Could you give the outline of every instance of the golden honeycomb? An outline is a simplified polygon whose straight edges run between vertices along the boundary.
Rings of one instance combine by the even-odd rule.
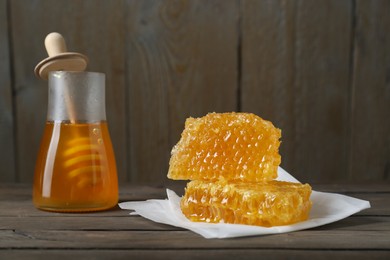
[[[233,113],[210,113],[203,117],[199,118],[188,118],[185,123],[185,128],[179,141],[172,150],[168,174],[168,178],[176,180],[207,180],[215,181],[220,179],[231,180],[238,180],[256,182],[275,179],[277,176],[277,168],[280,163],[281,159],[278,151],[279,149],[281,133],[280,129],[275,128],[272,123],[250,113]]]
[[[184,196],[181,201],[181,209],[184,215],[192,221],[216,223],[220,222],[238,224],[257,225],[266,227],[292,224],[307,219],[311,208],[311,185],[276,181],[278,167],[281,161],[279,150],[281,131],[274,127],[272,123],[252,114],[251,113],[212,113],[200,118],[188,118],[180,140],[172,150],[168,174],[168,178],[179,180],[193,180],[187,184]]]
[[[311,187],[307,184],[294,183],[275,181],[260,183],[227,182],[223,181],[212,182],[197,181],[188,182],[186,189],[185,194],[181,201],[181,208],[184,215],[191,221],[217,223],[222,222],[227,223],[238,224],[257,225],[266,227],[292,224],[307,219],[311,206],[311,202],[309,198],[311,193]]]

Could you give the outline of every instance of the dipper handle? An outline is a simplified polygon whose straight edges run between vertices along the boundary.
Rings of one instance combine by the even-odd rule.
[[[53,33],[48,34],[45,39],[45,46],[49,57],[51,57],[67,52],[67,47],[63,36],[60,34],[56,32],[51,32]]]

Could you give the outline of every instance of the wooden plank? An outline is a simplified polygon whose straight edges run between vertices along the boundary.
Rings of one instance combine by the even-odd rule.
[[[282,166],[287,169],[295,173],[298,169],[293,168],[294,164],[294,117],[293,113],[294,109],[294,104],[293,100],[294,94],[294,51],[295,15],[296,1],[250,1],[243,0],[241,9],[242,23],[241,29],[242,31],[242,67],[241,71],[242,97],[242,110],[246,112],[252,112],[260,116],[265,119],[272,121],[276,127],[282,129],[282,144],[280,150],[282,157]]]
[[[176,250],[158,250],[154,249],[136,250],[97,250],[93,251],[89,250],[49,250],[45,249],[33,250],[8,250],[0,250],[0,259],[23,259],[40,260],[44,258],[54,258],[59,260],[72,258],[89,259],[94,259],[98,258],[103,259],[128,259],[132,258],[137,259],[179,259],[208,259],[212,256],[212,259],[245,259],[249,260],[266,259],[313,259],[352,259],[356,260],[365,259],[388,259],[389,255],[389,251],[373,250],[350,250],[346,251],[340,250],[335,251],[325,250],[284,250],[264,249],[260,250],[252,249],[231,249],[226,248],[219,250],[214,249],[210,250],[196,250],[190,249]]]
[[[67,248],[78,249],[144,249],[148,248],[159,249],[184,249],[188,248],[195,249],[220,249],[224,248],[237,249],[310,249],[365,250],[390,250],[390,245],[389,241],[390,231],[356,231],[336,230],[320,231],[312,230],[267,236],[248,237],[237,239],[227,239],[223,240],[215,239],[208,240],[196,234],[189,231],[101,231],[73,231],[51,230],[40,231],[38,230],[18,230],[12,231],[0,230],[0,248],[4,249],[9,248],[18,249],[27,248],[44,248],[63,249]]]
[[[15,221],[15,217],[0,217],[0,230],[58,230],[78,230],[82,231],[101,230],[109,230],[113,231],[120,230],[167,230],[165,231],[181,230],[181,228],[157,223],[143,218],[139,216],[130,216],[127,214],[131,211],[123,211],[121,217],[107,216],[94,216],[90,214],[88,215],[81,214],[64,216],[52,216],[34,217],[29,216],[27,217],[18,217],[18,221]],[[383,230],[387,230],[386,225]],[[390,220],[389,225],[390,227]]]
[[[355,184],[349,183],[335,183],[323,184],[325,183],[319,184],[317,183],[311,184],[314,190],[328,192],[344,193],[347,194],[351,192],[358,193],[385,193],[390,192],[390,184],[389,182],[373,183],[367,182],[365,183],[359,183]]]
[[[178,140],[184,125],[185,118],[189,116],[200,116],[212,111],[231,111],[236,109],[237,56],[237,38],[238,6],[236,0],[223,1],[225,2],[207,1],[183,1],[179,2],[165,1],[127,1],[127,58],[128,64],[127,73],[130,90],[128,98],[129,102],[130,142],[130,153],[129,158],[131,173],[131,180],[135,182],[165,182],[171,148]]]
[[[294,167],[298,176],[302,175],[303,179],[314,181],[318,180],[334,182],[338,180],[344,180],[348,178],[346,174],[347,164],[348,109],[349,85],[349,70],[351,38],[352,5],[351,1],[335,1],[299,1],[297,6],[296,21],[294,97],[294,127],[295,131],[294,148]]]
[[[356,21],[354,43],[354,49],[353,72],[351,100],[351,134],[349,176],[350,180],[390,180],[390,86],[390,38],[389,34],[390,22],[389,11],[390,13],[390,1],[362,1],[358,0],[356,3]]]
[[[177,251],[178,256],[185,251],[192,255],[197,255],[201,252],[209,252],[212,256],[216,252],[225,252],[230,249],[230,255],[240,251],[249,251],[246,255],[255,257],[256,252],[262,255],[278,256],[278,252],[295,252],[298,257],[302,251],[315,257],[317,252],[327,252],[331,255],[323,256],[336,256],[340,252],[349,252],[343,256],[359,256],[361,252],[371,252],[379,257],[376,251],[390,253],[389,239],[390,235],[390,192],[376,192],[375,188],[371,188],[371,192],[358,192],[354,189],[350,188],[347,193],[356,197],[370,200],[372,204],[372,209],[375,214],[368,215],[358,214],[334,223],[313,229],[278,235],[250,237],[237,239],[207,240],[192,232],[178,228],[160,224],[144,219],[138,216],[129,216],[127,211],[116,209],[100,213],[72,214],[51,213],[39,211],[33,208],[28,190],[30,186],[18,184],[8,185],[1,184],[0,189],[0,256],[4,256],[8,259],[20,257],[21,253],[12,253],[35,249],[36,257],[47,250],[61,257],[63,249],[81,256],[88,250],[91,257],[107,250],[113,253],[119,251],[118,256],[124,251],[138,252],[139,257],[152,257],[152,253],[161,251],[168,252],[162,256],[170,257],[170,252]],[[121,187],[121,195],[130,198],[138,198],[142,196],[163,196],[166,188],[162,185],[137,186],[130,184]],[[7,191],[17,199],[11,200]],[[216,253],[217,259],[225,255]],[[388,214],[379,211],[387,208]],[[177,190],[182,186],[172,186]]]
[[[26,217],[53,217],[58,216],[71,217],[75,215],[68,213],[60,213],[44,211],[36,209],[33,204],[31,199],[28,200],[18,201],[17,202],[13,201],[0,201],[0,216],[9,217],[15,216]],[[96,212],[84,213],[78,213],[90,217],[103,217],[101,216],[110,217],[121,216],[123,217],[128,215],[131,212],[129,211],[122,210],[117,206],[109,210]]]
[[[157,223],[143,218],[139,216],[128,215],[128,211],[123,211],[114,216],[104,216],[93,214],[74,214],[62,216],[55,214],[40,216],[19,216],[16,222],[14,216],[4,217],[0,216],[0,230],[78,230],[82,231],[99,230],[126,230],[130,231],[139,230],[143,230],[156,231],[163,230],[167,231],[182,230],[181,228]],[[360,231],[390,231],[390,216],[381,217],[373,216],[354,216],[323,226],[313,229],[316,230],[328,231],[337,230]]]
[[[21,184],[6,185],[0,185],[0,216],[29,216],[33,217],[38,216],[45,216],[49,217],[54,216],[62,216],[70,217],[75,215],[66,213],[56,213],[38,210],[33,205],[32,200],[31,185]],[[178,195],[182,195],[184,192],[184,186],[182,182],[174,182],[163,186],[161,185],[143,185],[145,186],[130,184],[120,186],[119,200],[120,202],[127,201],[143,201],[149,199],[167,199],[166,190],[168,188],[175,191]],[[107,211],[88,213],[80,214],[89,217],[116,216],[127,216],[130,211],[119,210],[121,209],[117,206],[112,209]]]
[[[374,193],[370,194],[368,194],[348,193],[350,194],[347,195],[357,198],[369,201],[371,205],[371,208],[358,213],[360,215],[389,215],[390,212],[386,209],[384,209],[389,207],[386,205],[390,205],[390,194],[387,193],[383,194],[379,193],[375,194]],[[381,206],[383,205],[384,207]]]
[[[378,231],[382,230],[389,231],[390,229],[390,216],[382,217],[354,215],[356,216],[351,217],[329,224],[315,228],[315,230],[321,230],[325,231],[332,230],[340,230],[361,231],[371,231],[378,230]]]
[[[52,1],[42,0],[31,2],[16,0],[11,2],[12,31],[15,57],[15,77],[17,114],[18,162],[18,176],[20,181],[32,181],[36,156],[45,121],[47,101],[47,83],[35,78],[33,70],[38,61],[47,56],[44,49],[43,42],[46,35],[54,30],[62,33],[66,39],[69,50],[85,53],[91,59],[87,70],[105,72],[107,80],[106,94],[107,108],[107,115],[111,136],[114,144],[118,165],[120,181],[126,180],[126,132],[125,107],[125,96],[124,71],[125,62],[123,54],[124,44],[123,17],[123,10],[122,1],[69,1],[52,3]]]
[[[0,155],[0,163],[1,167],[0,182],[12,182],[16,180],[15,161],[15,150],[14,143],[15,145],[14,128],[14,118],[13,103],[11,79],[11,64],[10,64],[12,52],[9,46],[8,27],[7,4],[7,0],[0,0],[0,148],[1,146]]]
[[[242,102],[243,110],[257,113],[269,119],[282,129],[282,165],[302,181],[331,181],[346,179],[347,159],[346,154],[348,103],[349,90],[348,85],[349,58],[351,18],[351,1],[247,1],[243,1],[242,56]]]
[[[121,200],[141,200],[161,198],[166,198],[166,188],[170,189],[174,191],[179,195],[183,195],[184,191],[185,183],[178,181],[177,182],[173,182],[162,185],[137,185],[128,183],[120,185],[119,190],[119,195]],[[0,184],[0,201],[13,201],[30,200],[32,195],[32,189],[31,184],[22,184],[18,183],[16,184]]]

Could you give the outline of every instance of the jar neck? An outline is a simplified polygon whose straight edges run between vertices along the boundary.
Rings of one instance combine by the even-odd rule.
[[[90,122],[106,121],[105,102],[105,76],[103,73],[89,72],[79,72],[57,71],[49,72],[49,79],[48,108],[47,121]]]

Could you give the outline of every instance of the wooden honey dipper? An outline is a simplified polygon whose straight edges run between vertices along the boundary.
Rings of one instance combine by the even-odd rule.
[[[34,71],[36,76],[44,80],[48,80],[48,73],[51,71],[72,71],[74,72],[83,71],[86,69],[88,62],[88,58],[84,55],[79,53],[73,52],[68,52],[64,38],[62,35],[56,32],[52,32],[46,36],[45,41],[45,47],[49,57],[43,60],[36,66]],[[69,94],[67,88],[63,91],[65,92],[66,108],[71,122],[74,123],[76,118],[75,112],[73,104],[70,99]]]
[[[36,76],[47,81],[48,77],[48,73],[51,71],[83,71],[86,69],[88,62],[88,58],[84,55],[79,53],[73,52],[68,52],[65,41],[62,35],[56,32],[52,32],[46,36],[45,41],[45,46],[49,57],[41,61],[35,68],[35,72]]]
[[[67,147],[63,155],[66,158],[62,165],[67,169],[71,168],[68,173],[68,178],[78,180],[78,186],[84,186],[93,183],[99,182],[99,177],[92,178],[91,175],[95,172],[100,172],[103,166],[101,166],[101,156],[97,153],[98,149],[97,145],[90,144],[89,138],[81,136],[76,131],[75,134],[67,143]],[[49,72],[54,71],[63,71],[80,72],[86,69],[88,62],[88,58],[82,54],[74,52],[68,52],[64,38],[62,35],[56,32],[52,32],[45,37],[45,47],[49,57],[43,60],[36,66],[34,71],[36,76],[47,81]],[[71,123],[76,123],[76,113],[67,88],[64,88],[64,96],[66,105],[66,109]],[[76,166],[80,164],[83,166]]]

